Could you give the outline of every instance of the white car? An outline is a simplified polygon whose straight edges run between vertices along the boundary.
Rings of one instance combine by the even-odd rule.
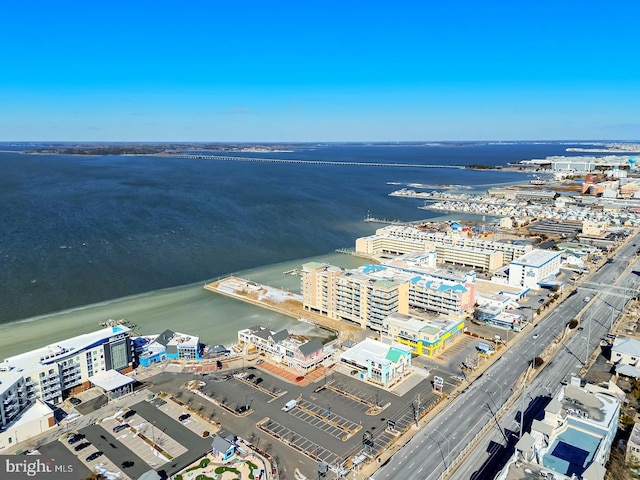
[[[538,334],[534,334],[532,337],[534,340],[538,338],[539,336]]]
[[[592,299],[590,298],[592,297],[588,296],[583,299],[583,300],[585,303],[590,301]]]

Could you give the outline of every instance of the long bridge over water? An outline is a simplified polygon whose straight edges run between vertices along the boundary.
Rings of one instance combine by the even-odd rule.
[[[459,165],[416,164],[406,163],[365,162],[342,162],[336,161],[314,160],[285,159],[269,158],[245,157],[216,155],[188,155],[168,155],[170,158],[175,158],[209,160],[228,161],[259,162],[272,163],[298,164],[321,165],[344,166],[371,167],[389,167],[412,168],[436,168],[463,169],[466,167]]]

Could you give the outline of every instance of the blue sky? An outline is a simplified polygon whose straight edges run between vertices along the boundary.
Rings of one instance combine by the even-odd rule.
[[[640,21],[640,1],[479,1],[319,2],[125,1],[27,1],[4,4],[0,32],[0,141],[50,140],[67,141],[347,141],[571,139],[640,139]]]

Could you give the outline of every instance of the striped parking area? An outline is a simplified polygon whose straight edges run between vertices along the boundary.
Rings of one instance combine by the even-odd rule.
[[[156,468],[168,462],[174,458],[188,451],[187,449],[169,436],[139,415],[136,414],[127,420],[129,427],[117,433],[113,433],[113,427],[122,423],[112,417],[104,419],[100,424],[103,428],[111,433],[120,442],[144,461],[151,467]],[[164,455],[160,450],[167,452]],[[153,447],[154,443],[157,447]]]
[[[318,429],[327,433],[343,441],[347,440],[363,427],[362,426],[336,414],[327,409],[307,400],[300,400],[295,408],[288,413],[302,420]]]
[[[182,408],[172,402],[167,402],[157,407],[158,409],[201,437],[205,431],[212,432],[212,430],[217,429],[217,427],[207,423],[196,416],[192,415],[188,418],[180,422],[179,417],[187,412]]]
[[[110,473],[120,480],[130,480],[130,477],[125,474],[116,464],[104,455],[104,454],[93,460],[86,460],[89,456],[99,450],[93,445],[91,445],[86,448],[79,451],[75,451],[74,448],[85,440],[70,445],[66,440],[67,437],[58,439],[69,449],[69,451],[74,455],[92,471],[95,473]]]
[[[257,424],[257,427],[286,444],[316,461],[323,461],[331,465],[340,462],[341,458],[337,454],[326,449],[296,432],[277,422],[268,419]]]

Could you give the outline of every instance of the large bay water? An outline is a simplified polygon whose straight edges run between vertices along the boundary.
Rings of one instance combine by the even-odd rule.
[[[465,184],[481,191],[493,185],[527,181],[521,172],[471,170],[258,163],[154,157],[33,155],[0,151],[0,283],[0,358],[97,328],[105,319],[124,317],[139,325],[141,333],[151,333],[170,328],[201,336],[207,343],[227,343],[234,340],[237,329],[259,323],[309,330],[310,326],[203,290],[203,282],[235,272],[277,286],[299,291],[298,277],[281,274],[309,258],[318,256],[346,266],[355,266],[360,260],[332,253],[337,247],[353,248],[356,237],[372,233],[377,225],[363,223],[365,215],[394,219],[413,220],[437,217],[438,213],[419,210],[422,200],[387,196],[400,186],[388,183]],[[517,160],[563,154],[567,144],[465,144],[429,146],[409,145],[303,145],[288,153],[242,154],[248,156],[353,162],[373,162],[451,165],[483,164],[500,165]]]

